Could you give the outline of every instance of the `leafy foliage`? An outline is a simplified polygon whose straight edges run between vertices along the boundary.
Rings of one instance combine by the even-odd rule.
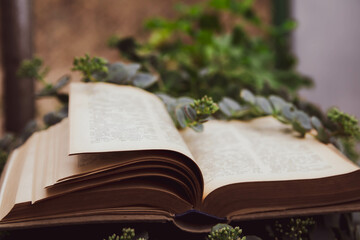
[[[335,108],[331,108],[327,113],[327,116],[329,120],[333,123],[336,129],[336,133],[334,135],[342,137],[347,137],[360,138],[360,129],[358,124],[358,120],[355,117],[345,113],[334,107]]]
[[[137,238],[135,234],[135,230],[131,228],[123,228],[122,230],[122,234],[123,235],[119,236],[115,234],[114,234],[108,237],[108,239],[103,239],[106,240],[144,240],[148,239],[143,237]]]
[[[217,105],[213,102],[212,98],[205,95],[204,97],[198,100],[194,100],[194,103],[191,104],[191,107],[193,107],[198,115],[209,115],[213,114],[219,109]]]
[[[90,57],[87,53],[84,57],[75,58],[73,63],[74,67],[71,69],[74,71],[79,71],[82,75],[82,80],[85,82],[106,82],[118,84],[129,85],[133,85],[142,88],[147,88],[154,84],[157,80],[157,77],[149,73],[139,72],[140,66],[139,64],[124,64],[120,62],[116,62],[111,64],[104,59],[99,57]]]
[[[272,95],[268,98],[261,96],[255,95],[250,91],[244,88],[240,93],[243,104],[242,106],[234,100],[227,98],[222,99],[219,104],[220,109],[227,118],[250,119],[262,116],[271,115],[283,123],[291,124],[294,130],[300,133],[301,136],[303,136],[312,129],[311,121],[309,116],[304,112],[298,109],[291,103],[286,101],[279,96]]]
[[[196,131],[203,131],[203,123],[213,117],[217,117],[231,119],[233,118],[246,120],[262,116],[271,115],[283,123],[288,124],[303,137],[308,133],[316,133],[315,136],[319,141],[326,143],[332,143],[344,153],[349,158],[354,161],[359,158],[359,154],[356,150],[356,144],[360,139],[360,132],[357,119],[335,108],[330,109],[326,117],[311,104],[298,101],[295,104],[287,101],[280,96],[271,94],[267,97],[259,95],[254,95],[249,89],[242,89],[237,100],[224,96],[217,106],[211,98],[206,96],[199,100],[195,100],[189,97],[185,97],[175,98],[163,93],[158,94],[165,104],[169,113],[177,127],[183,128],[190,127]],[[73,70],[80,71],[83,76],[83,81],[104,82],[119,84],[133,85],[144,88],[151,87],[157,80],[158,78],[148,73],[139,72],[140,64],[108,63],[105,59],[97,57],[90,57],[87,53],[85,57],[75,58]],[[64,107],[58,111],[46,114],[43,119],[45,124],[48,126],[55,124],[67,116],[67,111],[68,95],[60,92],[61,88],[68,84],[70,77],[66,75],[60,78],[57,83],[53,85],[48,83],[44,79],[47,71],[42,70],[42,60],[38,58],[24,62],[19,71],[25,77],[32,77],[41,78],[41,81],[44,85],[44,89],[37,94],[38,97],[54,96],[64,103]],[[299,106],[316,115],[310,116],[304,111],[298,108]],[[222,115],[215,114],[220,107]]]
[[[51,84],[45,82],[44,78],[50,69],[47,67],[43,68],[42,63],[43,65],[43,61],[42,59],[38,57],[34,57],[33,59],[24,60],[21,64],[17,72],[18,77],[28,78],[32,78],[38,80],[44,84],[46,89],[47,88],[51,88]]]
[[[177,127],[182,128],[189,127],[198,132],[203,131],[203,126],[202,124],[210,119],[211,115],[215,113],[219,109],[217,105],[213,101],[211,97],[204,96],[204,97],[198,100],[193,99],[188,97],[181,97],[177,99],[169,96],[165,94],[158,94],[164,103],[169,113]]]
[[[210,234],[208,235],[208,239],[211,240],[246,240],[246,237],[241,237],[242,233],[242,229],[241,229],[238,227],[233,228],[232,226],[225,224],[216,224],[211,230]]]
[[[308,133],[314,134],[317,139],[324,143],[332,143],[338,148],[350,159],[354,161],[358,159],[359,155],[356,150],[356,144],[360,139],[360,132],[358,122],[358,120],[354,117],[342,112],[336,108],[329,109],[327,117],[320,117],[324,118],[323,122],[316,116],[310,116],[305,112],[297,108],[293,103],[285,101],[284,99],[276,95],[271,95],[267,98],[262,96],[255,95],[250,91],[244,88],[240,93],[241,103],[225,96],[219,103],[220,110],[225,118],[230,119],[240,119],[247,120],[262,116],[271,115],[282,123],[288,124],[303,137]]]
[[[275,228],[274,226],[276,238],[277,237],[286,240],[305,240],[309,239],[309,232],[311,228],[315,225],[315,221],[311,218],[291,218],[290,220],[286,219],[280,220],[275,221]]]
[[[158,72],[162,80],[157,89],[173,96],[187,96],[198,98],[206,94],[210,95],[217,101],[225,96],[238,99],[238,92],[245,87],[260,93],[266,86],[276,90],[284,88],[293,92],[304,86],[311,86],[312,83],[310,79],[299,74],[294,70],[294,57],[287,51],[279,51],[278,44],[285,35],[295,27],[294,22],[290,21],[279,27],[268,25],[262,22],[253,9],[253,1],[242,1],[210,0],[201,4],[189,5],[180,4],[176,6],[177,17],[171,20],[162,18],[155,18],[148,21],[144,26],[151,32],[148,40],[142,44],[129,37],[123,38],[112,36],[108,42],[109,46],[117,48],[123,56],[130,60],[143,63],[146,70]],[[224,14],[228,14],[235,24],[229,28],[221,19]],[[247,27],[249,24],[261,34],[252,37]]]
[[[100,75],[108,72],[108,68],[106,66],[107,62],[105,59],[98,57],[92,57],[92,58],[87,54],[86,53],[85,57],[80,57],[74,58],[72,71],[80,71],[83,75],[83,81],[88,82],[92,82],[96,81],[96,78],[94,78],[93,74],[98,74]]]

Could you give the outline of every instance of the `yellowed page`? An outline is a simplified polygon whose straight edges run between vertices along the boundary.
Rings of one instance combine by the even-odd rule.
[[[4,180],[0,190],[0,219],[2,219],[8,214],[15,204],[16,194],[18,187],[19,179],[19,175],[15,172],[21,171],[22,163],[20,155],[21,155],[23,149],[17,149],[11,154],[8,160],[9,161],[9,165],[6,172],[2,174],[5,174]]]
[[[7,160],[9,165],[6,172],[1,174],[5,174],[4,179],[0,191],[0,220],[2,220],[10,211],[16,203],[25,202],[31,200],[31,194],[32,172],[25,172],[27,167],[29,167],[31,171],[31,166],[34,162],[32,157],[30,154],[34,152],[34,148],[36,148],[38,135],[34,134],[27,140],[25,144],[18,148],[13,151]],[[28,186],[31,189],[27,189]],[[24,192],[20,191],[24,190]]]
[[[203,174],[204,180],[204,197],[217,188],[229,184],[241,182],[285,180],[306,179],[318,178],[347,173],[360,169],[344,157],[335,148],[321,143],[311,136],[304,138],[300,138],[286,125],[279,122],[271,117],[263,117],[250,122],[232,121],[228,122],[222,121],[211,121],[205,124],[205,130],[201,133],[196,133],[190,130],[183,131],[182,134]]]
[[[68,140],[69,136],[68,119],[64,119],[59,123],[53,126],[45,131],[49,132],[47,137],[46,144],[48,145],[47,150],[46,165],[46,169],[44,170],[46,173],[44,178],[44,182],[42,182],[44,188],[45,187],[51,185],[57,180],[58,176],[61,171],[61,167],[66,158],[68,158]]]
[[[42,153],[46,155],[44,159],[44,166],[41,184],[41,188],[45,188],[47,182],[54,178],[53,177],[54,173],[53,173],[55,165],[56,157],[55,159],[56,149],[56,141],[59,137],[56,132],[57,125],[53,126],[52,126],[46,130],[47,134],[45,151]]]
[[[19,203],[30,202],[32,198],[34,173],[35,161],[36,152],[38,151],[38,147],[39,137],[40,133],[36,132],[38,133],[34,133],[32,137],[27,141],[28,146],[26,146],[27,150],[26,154],[24,158],[23,168],[20,174],[20,180],[15,203]]]
[[[47,130],[47,136],[42,136],[47,139],[41,141],[42,149],[47,149],[45,155],[48,155],[48,157],[39,156],[38,161],[46,161],[46,164],[38,164],[41,166],[37,171],[42,171],[47,172],[44,182],[38,179],[37,184],[46,184],[42,187],[48,187],[53,185],[56,183],[65,179],[71,179],[83,174],[89,174],[118,166],[126,162],[132,161],[142,156],[138,154],[123,152],[125,153],[90,154],[68,155],[69,149],[68,143],[69,135],[69,123],[68,119],[64,119],[63,121]],[[38,187],[38,196],[35,200],[40,200],[42,195],[44,198],[44,192],[41,187]],[[46,166],[46,170],[41,170],[40,168],[44,168]],[[48,147],[43,145],[48,143]]]
[[[45,131],[40,132],[39,140],[39,144],[37,150],[35,154],[35,163],[33,181],[32,203],[33,203],[38,200],[43,198],[46,194],[45,195],[44,187],[46,180],[46,173],[48,165],[49,153],[50,130],[47,130]]]
[[[70,105],[69,109],[70,127],[70,154],[122,151],[160,149],[171,150],[183,153],[183,154],[192,158],[191,154],[175,127],[162,102],[158,97],[144,90],[130,86],[121,86],[113,84],[101,83],[72,83],[70,87]]]

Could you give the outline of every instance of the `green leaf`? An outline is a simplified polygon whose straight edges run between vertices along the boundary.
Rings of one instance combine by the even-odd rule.
[[[157,81],[157,77],[153,75],[146,73],[137,73],[132,80],[133,81],[133,85],[142,88],[147,88],[153,85]]]
[[[299,132],[302,135],[300,136],[304,136],[306,133],[307,132],[311,130],[312,128],[310,117],[304,112],[299,110],[298,110],[294,112],[294,113],[292,125],[295,131]]]
[[[318,131],[323,128],[323,126],[320,120],[316,116],[312,116],[311,119],[311,123],[314,128]]]
[[[110,48],[116,48],[120,40],[120,37],[118,35],[114,34],[115,35],[111,35],[107,40],[107,46]]]
[[[311,119],[311,123],[314,128],[317,132],[317,134],[316,138],[320,141],[324,143],[329,143],[330,139],[329,140],[330,136],[329,131],[326,129],[324,127],[320,120],[316,116],[312,116]]]
[[[219,106],[220,110],[228,117],[230,117],[236,112],[242,110],[242,109],[241,105],[234,100],[230,98],[226,97],[225,97],[219,102]]]
[[[294,106],[291,104],[287,104],[283,106],[281,110],[281,116],[285,118],[285,119],[289,121],[293,121],[294,115],[294,114],[296,110],[295,106]]]
[[[199,19],[199,25],[200,29],[208,30],[210,31],[219,32],[221,29],[221,24],[219,18],[219,16],[215,14],[203,14]]]
[[[177,104],[180,105],[192,104],[194,101],[195,100],[189,97],[181,97],[177,99]]]
[[[297,22],[293,20],[287,20],[282,24],[281,28],[283,32],[284,30],[284,33],[286,33],[290,32],[296,28],[297,26]]]
[[[181,128],[185,128],[187,125],[186,116],[184,111],[182,107],[178,107],[175,109],[175,113],[177,121]]]
[[[232,34],[232,44],[234,45],[238,45],[242,43],[246,38],[246,34],[241,26],[238,26],[234,27]]]
[[[246,89],[243,89],[242,91],[241,89],[240,96],[245,102],[252,104],[255,104],[255,97],[252,92]]]
[[[209,3],[210,6],[216,9],[225,9],[229,7],[230,5],[230,0],[211,0]]]
[[[204,128],[203,124],[199,123],[197,123],[193,125],[190,125],[190,129],[191,127],[194,131],[198,132],[202,132]]]
[[[175,98],[169,96],[169,95],[162,93],[157,93],[156,95],[162,100],[167,107],[168,108],[168,112],[169,112],[176,107],[177,101]]]
[[[269,115],[272,114],[273,110],[269,101],[264,97],[260,96],[256,96],[255,99],[255,105],[260,108],[262,112]]]
[[[150,46],[155,47],[155,48],[158,47],[167,41],[171,37],[172,33],[169,29],[163,28],[165,29],[160,29],[154,30],[151,34],[149,41]]]
[[[275,112],[276,113],[280,113],[282,109],[287,103],[285,100],[278,96],[272,95],[269,98],[269,99],[272,105]]]
[[[60,89],[68,84],[70,80],[70,75],[64,75],[53,85],[49,85],[40,91],[37,95],[38,97],[47,96],[55,96]]]
[[[303,128],[308,131],[312,129],[312,126],[310,118],[306,113],[300,110],[299,110],[295,112],[294,117],[294,121],[300,122],[299,123],[302,127]]]
[[[108,82],[119,84],[123,84],[127,83],[127,80],[129,76],[128,73],[127,69],[126,69],[124,64],[119,62],[118,62],[111,64],[108,68]]]
[[[321,129],[317,131],[317,135],[316,138],[320,141],[324,143],[329,143],[330,141],[330,135],[326,129],[324,128]]]
[[[60,90],[60,89],[68,84],[71,78],[70,75],[65,75],[63,76],[58,80],[54,86],[55,91],[56,90]]]
[[[213,40],[213,35],[212,31],[204,29],[205,30],[200,30],[196,32],[196,40],[197,40],[199,44],[204,45],[211,44]]]
[[[133,64],[125,64],[124,66],[127,72],[128,78],[133,78],[137,73],[139,70],[141,66],[142,65],[135,63],[131,63]]]
[[[49,127],[50,126],[54,125],[62,120],[67,117],[68,117],[68,108],[69,107],[65,106],[60,111],[47,113],[43,118],[44,123]]]
[[[187,120],[188,118],[190,122],[192,122],[196,121],[197,115],[196,110],[192,107],[190,105],[186,105],[182,108],[184,109],[185,116],[186,114]]]

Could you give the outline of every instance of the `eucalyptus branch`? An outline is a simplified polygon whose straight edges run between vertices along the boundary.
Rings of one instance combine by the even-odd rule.
[[[232,226],[225,224],[217,224],[212,228],[210,233],[208,236],[208,240],[245,240],[248,238],[240,236],[242,235],[242,228],[241,230],[238,226],[234,228]]]
[[[43,67],[43,61],[42,59],[38,57],[34,57],[33,59],[30,59],[22,61],[19,68],[17,72],[18,77],[28,78],[32,78],[37,80],[43,84],[45,88],[51,88],[52,86],[51,84],[45,81],[45,77],[49,71],[49,67]]]
[[[146,237],[136,237],[135,230],[131,228],[123,228],[122,230],[122,234],[121,236],[114,234],[110,236],[106,239],[103,240],[147,240],[148,238],[146,233]]]
[[[358,120],[354,117],[342,112],[338,108],[333,108],[328,111],[326,125],[315,116],[310,116],[305,112],[298,109],[293,103],[289,102],[278,96],[272,95],[267,98],[263,96],[255,95],[247,89],[243,89],[240,93],[240,99],[243,101],[240,103],[228,97],[224,97],[219,103],[219,107],[210,97],[206,96],[198,100],[187,97],[173,98],[165,94],[159,94],[159,96],[164,102],[177,127],[182,128],[189,127],[197,131],[203,131],[203,123],[212,118],[219,108],[225,117],[246,120],[262,116],[271,115],[275,118],[283,123],[288,124],[303,137],[308,133],[315,132],[315,137],[320,141],[324,143],[332,143],[351,159],[356,160],[359,156],[356,150],[356,142],[360,140],[360,132],[358,124]],[[147,88],[153,85],[159,79],[155,76],[148,73],[143,73],[139,71],[141,65],[137,64],[109,63],[105,59],[98,57],[90,57],[87,53],[85,57],[75,58],[74,63],[73,71],[80,71],[83,75],[83,81],[102,82],[100,81],[124,85],[133,85],[138,87]],[[43,62],[40,58],[34,58],[23,62],[19,70],[19,76],[26,77],[31,77],[40,80],[44,85],[44,89],[37,94],[38,97],[53,96],[59,99],[65,106],[59,111],[49,113],[44,116],[44,122],[48,127],[60,121],[67,116],[67,111],[68,95],[59,92],[63,87],[69,83],[70,77],[66,75],[62,77],[54,84],[49,84],[44,80],[49,68],[42,66]]]
[[[217,112],[219,108],[216,103],[214,103],[211,97],[204,96],[203,98],[197,100],[187,97],[174,98],[169,96],[165,94],[159,93],[158,96],[162,99],[169,113],[177,127],[182,128],[189,127],[198,132],[203,131],[203,123],[207,121],[211,118],[213,114]]]
[[[158,77],[149,73],[139,72],[141,65],[136,63],[132,64],[124,64],[120,62],[110,63],[104,58],[96,57],[90,57],[87,53],[84,57],[74,58],[72,71],[80,71],[82,75],[82,81],[87,82],[106,82],[123,85],[133,85],[137,87],[144,88],[148,88],[158,81]]]
[[[325,124],[316,116],[310,116],[305,112],[298,109],[293,103],[285,101],[284,99],[276,95],[272,95],[267,98],[262,96],[255,95],[250,91],[244,88],[240,93],[241,103],[227,97],[223,98],[219,103],[220,110],[223,114],[225,118],[232,119],[238,119],[247,120],[262,116],[271,115],[282,123],[288,124],[303,137],[308,133],[312,133],[315,132],[315,137],[320,141],[324,143],[332,143],[348,157],[354,161],[358,159],[359,155],[356,150],[356,142],[360,140],[360,132],[358,122],[358,120],[354,117],[342,112],[336,108],[332,108],[328,111],[326,122],[331,127],[325,127]]]

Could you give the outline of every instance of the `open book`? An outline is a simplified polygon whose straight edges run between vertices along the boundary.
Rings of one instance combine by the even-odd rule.
[[[358,167],[344,157],[334,147],[320,143],[312,137],[300,138],[287,126],[270,117],[261,118],[247,122],[213,120],[206,123],[202,133],[197,133],[189,128],[180,132],[176,129],[161,100],[153,94],[131,86],[120,86],[103,83],[73,83],[70,88],[69,118],[48,129],[34,134],[26,143],[11,154],[1,180],[0,201],[0,227],[34,226],[48,224],[122,220],[127,221],[170,221],[188,211],[197,211],[224,221],[328,212],[356,210],[360,209],[360,172]]]

